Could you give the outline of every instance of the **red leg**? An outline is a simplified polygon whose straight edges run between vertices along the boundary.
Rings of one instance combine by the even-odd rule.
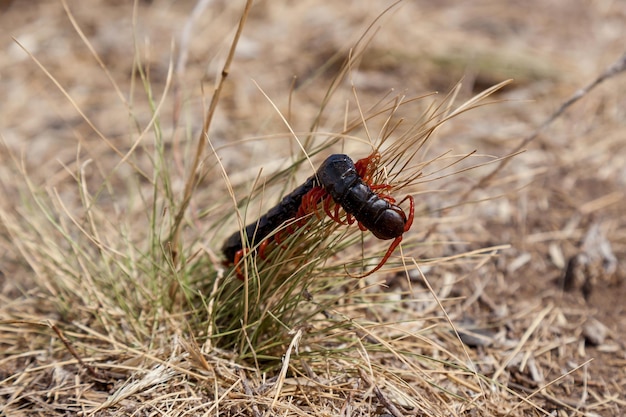
[[[259,247],[258,254],[261,259],[265,260],[266,258],[266,249],[270,241],[270,239],[265,239],[260,245]],[[277,242],[279,245],[278,239]]]
[[[318,206],[322,202],[327,198],[330,198],[322,187],[315,187],[303,196],[301,204],[297,211],[296,218],[297,220],[296,225],[301,228],[307,222],[309,214],[314,213],[317,218],[321,220],[323,216]]]
[[[340,215],[339,210],[340,212],[341,206],[340,205],[335,203],[334,212],[335,218],[338,220],[340,220]],[[347,224],[347,219],[346,222],[339,221],[339,223],[343,224]],[[346,212],[346,216],[347,218],[347,214]]]
[[[400,235],[392,242],[385,255],[377,266],[372,270],[362,275],[353,277],[358,279],[366,277],[372,274],[380,269],[389,259],[393,252],[402,241],[403,235]],[[415,209],[414,206],[414,199],[412,195],[408,195],[398,204],[402,204],[405,200],[409,200],[409,214],[408,214],[404,229],[404,232],[406,232],[411,228],[414,218]],[[359,228],[361,225],[359,222]]]
[[[371,184],[369,185],[372,190],[389,190],[392,188],[390,184]]]
[[[326,199],[330,199],[330,196],[326,196],[326,193],[323,188],[320,187],[313,195],[314,198],[311,199],[309,203],[308,212],[314,212],[317,218],[321,220],[323,216],[321,214],[318,206],[320,202]]]
[[[396,203],[395,198],[384,192],[390,191],[393,187],[389,184],[372,184],[372,177],[378,167],[380,159],[380,153],[375,152],[368,156],[359,160],[354,164],[357,172],[361,178],[380,198],[385,200],[392,204]]]
[[[315,187],[303,196],[301,204],[296,215],[297,218],[303,217],[312,212],[316,212],[316,216],[320,217],[317,208],[318,203],[325,196],[325,191],[320,187]]]
[[[297,222],[297,226],[299,227],[303,226],[306,222],[305,216],[307,215],[306,207],[307,203],[306,203],[305,199],[307,196],[305,195],[299,208],[298,209],[296,216]]]
[[[276,232],[273,236],[263,240],[259,246],[258,251],[258,255],[262,260],[266,261],[268,256],[267,249],[270,243],[273,242],[278,246],[282,244],[284,240],[284,233],[287,229],[291,233],[294,231],[291,225],[284,229],[280,230]]]
[[[321,213],[319,207],[318,209],[318,205],[322,200],[323,202],[323,198],[320,200],[316,195],[316,198],[309,201],[309,205],[307,207],[307,213],[314,213],[317,218],[321,220],[323,216],[323,213]]]
[[[340,210],[341,206],[337,204],[332,200],[331,196],[327,196],[324,202],[324,210],[327,215],[334,221],[339,224],[343,225],[348,224],[347,221],[341,220]],[[334,208],[331,212],[331,204],[334,204]]]
[[[359,176],[363,179],[364,182],[369,183],[372,175],[377,169],[380,158],[380,154],[375,150],[373,153],[364,158],[360,159],[355,163],[355,167]]]
[[[271,236],[267,239],[265,240],[273,240],[277,245],[281,245],[286,238],[290,235],[294,233],[295,229],[294,223],[290,223],[283,228],[277,230],[273,236]],[[301,226],[298,223],[297,226]],[[263,249],[262,247],[259,249]]]
[[[307,209],[309,204],[309,199],[311,198],[311,194],[314,190],[311,190],[303,196],[302,200],[297,212],[296,217],[298,218],[303,217],[308,213]]]
[[[396,204],[396,199],[390,195],[386,194],[378,194],[377,192],[377,194],[381,199],[385,200],[391,204]]]
[[[326,196],[324,199],[323,208],[324,212],[334,221],[339,223],[341,221],[339,221],[338,217],[334,216],[331,212],[330,206],[333,201],[331,197],[332,196]]]
[[[241,267],[240,262],[244,256],[245,252],[245,250],[243,249],[239,249],[235,254],[235,256],[233,262],[235,266],[238,279],[242,281],[244,280],[244,275],[241,269]]]
[[[409,208],[409,215],[407,216],[407,220],[405,224],[404,231],[405,232],[406,232],[411,228],[414,218],[415,209],[414,206],[414,200],[413,196],[409,195],[407,195],[398,205],[403,203],[405,200],[409,200],[410,207]]]
[[[380,269],[388,260],[393,252],[402,240],[403,236],[401,234],[392,242],[384,257],[376,267],[370,271],[362,275],[356,276],[350,276],[353,278],[359,279],[364,278],[372,274]]]
[[[365,176],[369,162],[370,156],[357,160],[355,164],[355,168],[357,172],[358,175],[362,178]]]
[[[282,242],[284,240],[283,238],[283,234],[286,233],[287,235],[291,235],[295,232],[296,226],[301,226],[297,223],[290,223],[286,228],[281,230],[276,233],[276,238],[274,239],[278,242]]]

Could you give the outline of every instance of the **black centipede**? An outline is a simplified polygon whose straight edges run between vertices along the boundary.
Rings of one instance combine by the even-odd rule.
[[[323,201],[323,210],[330,218],[339,223],[351,224],[356,221],[362,230],[370,230],[378,239],[389,240],[394,239],[384,257],[374,269],[359,277],[364,277],[373,273],[383,266],[401,241],[404,233],[410,229],[414,215],[414,200],[410,195],[401,201],[409,200],[410,206],[408,217],[392,196],[375,193],[369,179],[372,162],[378,158],[378,154],[374,153],[360,160],[355,164],[349,156],[342,154],[333,154],[322,163],[315,174],[289,194],[256,221],[246,226],[245,235],[249,241],[247,247],[253,247],[262,242],[275,230],[286,221],[297,218],[312,212],[317,212],[319,203]],[[240,232],[236,232],[225,241],[222,250],[228,264],[238,262],[243,254],[243,246]],[[346,222],[341,221],[339,214],[340,206],[346,213]],[[389,185],[379,184],[376,189],[389,189]],[[335,205],[334,213],[330,208],[332,201]]]
[[[247,247],[254,247],[260,243],[283,223],[291,219],[295,218],[301,205],[303,197],[313,189],[316,185],[316,180],[314,175],[304,183],[287,195],[275,206],[270,209],[256,221],[249,224],[245,227],[245,235],[248,241]],[[222,251],[228,264],[235,262],[238,253],[241,255],[243,248],[241,236],[241,232],[235,232],[226,240],[222,247]]]

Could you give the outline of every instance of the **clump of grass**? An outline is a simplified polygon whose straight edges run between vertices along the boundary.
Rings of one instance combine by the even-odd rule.
[[[255,247],[249,251],[244,264],[224,271],[224,275],[215,274],[215,279],[208,279],[203,294],[212,294],[203,298],[202,305],[213,307],[206,314],[212,319],[210,335],[231,348],[236,346],[243,355],[258,357],[274,350],[273,359],[277,364],[293,329],[308,327],[317,316],[327,321],[331,311],[335,311],[338,305],[348,302],[354,307],[363,303],[362,308],[371,308],[369,297],[360,302],[361,292],[367,288],[358,284],[347,271],[357,268],[372,268],[362,263],[371,257],[363,252],[350,251],[350,247],[360,241],[362,245],[372,240],[370,232],[360,233],[357,227],[340,226],[324,215],[321,206],[316,214],[312,213],[304,225],[297,226],[294,233],[283,242],[270,244],[269,256],[264,259],[256,255]],[[372,114],[359,113],[360,124],[367,130],[366,121],[382,117],[381,138],[373,150],[382,154],[374,173],[375,183],[389,183],[393,192],[404,192],[421,187],[437,173],[442,173],[470,155],[456,156],[442,155],[412,166],[412,160],[421,156],[420,151],[426,153],[426,145],[433,132],[444,122],[466,110],[505,84],[501,84],[454,111],[449,107],[437,106],[428,110],[423,120],[404,129],[402,119],[397,119],[394,125],[390,125],[403,106],[413,101],[396,97],[370,110]],[[286,177],[292,176],[300,163],[296,163],[268,180],[267,188],[274,182],[289,182]],[[345,141],[350,130],[357,128],[354,123],[333,141],[338,142]],[[416,262],[408,257],[394,271],[407,271],[406,260],[411,264]],[[287,224],[275,231],[278,235],[295,224]],[[415,242],[408,238],[406,246],[411,247]],[[234,277],[243,273],[245,280],[239,280]],[[350,295],[346,296],[341,288],[348,289]],[[244,205],[241,217],[246,218]],[[250,205],[250,199],[245,199],[245,205]],[[383,170],[388,165],[392,169]]]

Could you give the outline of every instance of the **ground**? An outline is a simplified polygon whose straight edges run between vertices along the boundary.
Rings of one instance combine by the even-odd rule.
[[[504,168],[461,202],[458,198],[495,168],[496,162],[437,181],[422,183],[413,238],[432,242],[434,236],[446,244],[412,248],[417,261],[494,247],[493,256],[465,266],[432,264],[423,270],[455,323],[471,323],[488,338],[486,343],[467,343],[480,372],[529,397],[549,415],[624,415],[626,380],[625,256],[626,252],[626,116],[626,72],[611,75],[542,130],[537,130],[561,105],[625,54],[626,10],[621,2],[597,1],[551,2],[426,2],[274,0],[255,3],[247,21],[211,129],[211,139],[235,189],[252,184],[257,174],[275,172],[298,148],[281,119],[280,110],[296,133],[308,131],[344,58],[365,32],[368,43],[320,121],[320,131],[341,132],[347,102],[369,108],[390,92],[415,97],[436,91],[440,100],[461,82],[456,103],[510,78],[514,80],[490,98],[492,102],[447,121],[432,138],[432,153],[476,154],[488,158],[513,155]],[[46,386],[54,387],[54,380],[17,385],[38,370],[72,358],[48,323],[66,324],[67,312],[59,311],[42,287],[41,277],[64,273],[41,268],[25,255],[36,242],[18,240],[10,222],[39,223],[28,218],[26,171],[31,182],[59,195],[70,213],[81,203],[75,192],[78,172],[95,182],[120,160],[113,147],[124,153],[134,148],[128,133],[149,125],[153,114],[159,113],[164,147],[171,151],[175,191],[181,193],[188,159],[244,5],[239,2],[212,1],[196,16],[193,11],[203,2],[161,0],[124,2],[118,0],[68,1],[66,12],[63,1],[0,1],[0,113],[2,212],[0,266],[0,415],[45,414]],[[200,211],[228,193],[222,177],[213,170],[189,210]],[[501,398],[501,406],[479,415],[517,415],[514,400]],[[145,72],[159,112],[153,110],[136,73],[139,65]],[[226,231],[217,229],[207,238],[208,252],[216,255]],[[112,214],[132,213],[134,200],[109,202]],[[370,152],[367,144],[351,142],[346,149],[360,158]],[[19,336],[21,332],[47,334],[47,345]],[[407,280],[388,276],[389,290],[406,289]],[[153,161],[149,156],[137,159],[138,168],[147,172]],[[125,167],[110,187],[123,187]],[[436,216],[438,228],[432,236],[426,233]],[[113,388],[91,386],[94,392],[112,393]],[[406,119],[420,116],[407,110]],[[426,104],[408,108],[424,111]],[[104,398],[93,393],[94,404]],[[364,130],[352,133],[366,139]]]

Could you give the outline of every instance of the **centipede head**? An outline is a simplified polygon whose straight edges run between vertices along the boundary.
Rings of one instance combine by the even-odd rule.
[[[378,239],[385,240],[394,239],[402,235],[405,231],[405,226],[407,222],[407,217],[403,210],[399,207],[395,205],[391,205],[388,209],[384,210],[376,220],[377,226],[376,228],[371,228],[370,230]]]

